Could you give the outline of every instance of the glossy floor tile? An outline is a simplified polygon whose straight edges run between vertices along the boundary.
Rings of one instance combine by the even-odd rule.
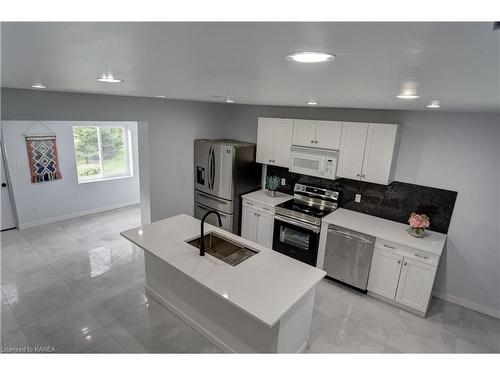
[[[120,232],[140,225],[140,212],[138,207],[129,207],[18,231],[14,230],[0,233],[2,270],[1,277],[1,347],[3,352],[23,352],[27,347],[58,353],[220,353],[219,349],[159,303],[144,292],[144,252],[121,237]],[[327,280],[323,280],[317,287],[310,343],[307,352],[316,353],[496,353],[500,352],[500,320],[433,298],[428,317],[424,319]]]

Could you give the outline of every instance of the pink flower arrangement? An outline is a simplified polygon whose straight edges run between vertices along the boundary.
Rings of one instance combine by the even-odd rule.
[[[414,211],[410,216],[409,220],[408,220],[410,227],[415,228],[424,229],[429,227],[430,223],[429,217],[424,214],[416,214]]]

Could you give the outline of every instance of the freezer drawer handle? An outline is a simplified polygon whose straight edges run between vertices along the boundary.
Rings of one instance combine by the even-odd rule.
[[[212,210],[213,209],[207,208],[206,208],[197,204],[196,206],[200,209],[206,211]],[[224,214],[219,212],[220,216],[225,218],[227,216]]]
[[[227,202],[221,199],[216,198],[208,195],[202,194],[204,193],[197,192],[198,195],[207,199],[212,200],[224,205],[227,205]]]
[[[383,246],[394,250],[395,249],[397,249],[393,246],[389,246],[391,245],[384,244]]]
[[[330,228],[328,231],[330,233],[334,233],[348,239],[358,241],[363,243],[367,243],[371,244],[373,242],[371,241],[361,237],[356,236],[350,233],[343,232],[335,229]]]
[[[284,218],[286,217],[276,215],[275,218],[276,220],[280,221],[306,229],[310,230],[315,233],[319,233],[320,232],[320,228],[309,224],[300,222],[290,219]]]

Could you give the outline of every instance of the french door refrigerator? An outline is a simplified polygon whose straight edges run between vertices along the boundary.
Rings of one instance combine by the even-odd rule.
[[[259,189],[261,177],[261,166],[255,162],[256,145],[252,143],[230,140],[211,140],[202,139],[194,141],[194,210],[196,218],[201,219],[206,212],[213,209],[219,211],[224,229],[236,234],[240,234],[241,220],[241,195]],[[209,224],[217,225],[217,219],[214,214],[206,218]]]

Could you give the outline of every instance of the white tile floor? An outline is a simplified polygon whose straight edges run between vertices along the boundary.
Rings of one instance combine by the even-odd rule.
[[[1,232],[1,344],[3,352],[11,352],[27,346],[35,350],[81,353],[85,352],[106,353],[124,352],[201,353],[217,353],[218,349],[144,292],[144,269],[143,252],[121,237],[119,232],[139,225],[139,208],[132,207],[22,230]],[[318,287],[314,313],[310,351],[327,353],[344,352],[356,353],[363,352],[500,352],[500,320],[496,319],[438,300],[434,299],[428,318],[423,319],[324,279]]]

